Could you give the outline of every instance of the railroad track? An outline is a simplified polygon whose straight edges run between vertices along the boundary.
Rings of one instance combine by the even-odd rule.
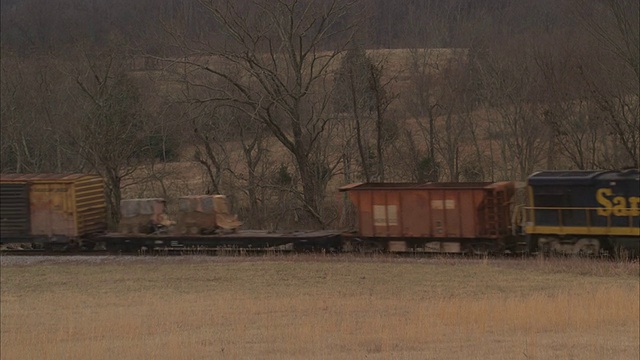
[[[69,252],[53,251],[49,251],[42,249],[4,249],[0,251],[0,256],[98,256],[115,255],[119,255],[116,253],[105,251],[81,251]]]
[[[358,252],[354,253],[324,252],[320,251],[314,252],[277,249],[246,249],[224,248],[199,248],[195,249],[185,248],[156,248],[151,250],[121,251],[96,250],[74,251],[50,251],[43,249],[6,249],[0,250],[0,256],[245,256],[249,257],[256,256],[282,256],[298,254],[338,255],[363,256],[361,257],[376,256],[395,258],[423,258],[444,257],[478,259],[487,257],[492,258],[508,257],[512,258],[517,256],[515,255],[496,254],[483,256],[466,254],[419,252],[396,252],[392,253],[384,252]]]
[[[82,251],[78,250],[70,251],[54,251],[43,249],[4,249],[0,250],[0,256],[191,256],[195,255],[218,256],[260,256],[271,255],[275,256],[296,253],[292,250],[254,249],[209,248],[188,249],[190,248],[156,248],[151,250],[146,250],[124,251],[119,250],[115,251],[103,250],[86,250]]]
[[[107,250],[102,249],[84,250],[77,249],[67,250],[27,249],[0,249],[0,256],[143,256],[248,256],[282,256],[298,254],[340,255],[365,257],[376,256],[392,258],[430,258],[439,257],[473,259],[498,258],[530,258],[538,256],[538,252],[526,254],[522,253],[481,254],[459,253],[417,252],[385,252],[379,251],[357,252],[306,251],[298,251],[291,249],[215,247],[200,247],[196,248],[182,247],[158,247],[151,249],[141,249],[128,251],[119,249]],[[603,254],[599,256],[586,256],[592,258],[615,259],[615,257],[608,254]],[[545,256],[556,257],[571,257],[576,255],[553,254]]]

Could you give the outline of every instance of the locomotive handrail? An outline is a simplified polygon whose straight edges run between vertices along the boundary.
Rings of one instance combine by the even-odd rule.
[[[628,229],[630,233],[635,235],[636,231],[640,234],[640,225],[634,225],[634,219],[640,218],[640,210],[636,208],[628,208],[580,207],[524,207],[520,209],[522,212],[522,225],[526,228],[528,232],[535,232],[540,229],[552,228],[560,230],[570,228],[573,232],[576,229],[586,229],[586,234],[591,232],[601,235],[607,235],[611,232],[601,230],[618,229]],[[556,216],[551,218],[551,224],[540,224],[536,219],[536,211],[554,211]],[[584,216],[579,218],[583,220],[584,224],[571,224],[563,217],[563,213],[572,217],[579,212]],[[596,223],[597,218],[606,219],[606,223]],[[618,220],[616,225],[614,219],[627,219],[623,222]],[[598,212],[606,212],[606,216]],[[568,233],[572,231],[564,231]],[[550,219],[548,216],[546,220]]]

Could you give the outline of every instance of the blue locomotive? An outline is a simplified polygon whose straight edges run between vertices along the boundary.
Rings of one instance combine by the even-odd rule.
[[[130,231],[108,232],[106,224],[106,201],[101,177],[79,174],[17,174],[0,176],[0,245],[15,243],[31,243],[33,248],[91,249],[98,248],[128,251],[147,249],[166,249],[182,251],[186,249],[236,249],[267,250],[280,249],[350,252],[369,251],[415,253],[441,252],[446,253],[548,253],[598,255],[624,255],[635,257],[640,254],[640,173],[637,168],[618,171],[543,171],[532,174],[524,188],[513,182],[485,183],[434,183],[420,184],[398,183],[372,184],[350,184],[339,189],[348,193],[355,207],[358,228],[354,231],[335,230],[286,232],[276,233],[260,230],[217,231],[202,233],[200,226],[189,225],[190,231],[183,231],[181,226],[161,232]],[[134,228],[156,229],[155,210],[133,218]],[[189,217],[181,210],[175,219],[205,219],[209,225],[216,215],[203,212]],[[517,206],[514,199],[515,189],[524,189],[528,193],[526,205],[522,196]],[[130,219],[124,216],[120,228],[131,228]],[[148,226],[140,226],[139,221],[148,222]],[[186,197],[197,200],[203,196]]]
[[[529,203],[524,209],[524,229],[530,251],[540,251],[548,253],[582,254],[617,253],[622,251],[638,255],[640,246],[640,174],[638,169],[629,169],[621,171],[544,171],[535,173],[530,176],[527,184]]]

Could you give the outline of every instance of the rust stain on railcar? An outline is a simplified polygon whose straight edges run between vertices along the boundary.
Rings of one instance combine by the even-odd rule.
[[[230,230],[234,230],[241,226],[242,222],[238,219],[237,215],[231,213],[227,199],[224,195],[197,195],[193,196],[184,196],[179,199],[179,203],[180,213],[178,221],[178,231],[183,234],[188,233],[211,233],[219,229]]]
[[[80,174],[0,174],[0,184],[25,184],[28,188],[29,217],[28,221],[30,225],[29,236],[65,236],[73,238],[80,237],[94,233],[106,231],[106,201],[104,193],[104,184],[102,178],[96,175]]]
[[[372,183],[350,184],[339,189],[347,193],[357,209],[357,218],[360,235],[372,237],[418,238],[498,238],[510,233],[510,202],[513,195],[514,184],[510,182],[500,182],[498,183],[428,183],[424,184],[402,183]]]
[[[75,219],[72,184],[68,183],[37,183],[31,185],[30,192],[31,227],[32,235],[65,235],[74,237],[78,236],[77,228],[75,223]]]
[[[152,226],[159,225],[169,226],[173,224],[166,213],[166,201],[161,198],[148,198],[144,199],[126,199],[121,201],[120,206],[121,218],[118,227],[118,231],[122,233],[128,234],[149,233],[153,230]]]

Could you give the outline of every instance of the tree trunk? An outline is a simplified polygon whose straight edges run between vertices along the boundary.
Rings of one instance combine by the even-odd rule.
[[[317,199],[321,197],[320,191],[314,170],[310,165],[308,157],[303,154],[296,153],[295,155],[301,179],[303,200],[305,210],[319,225],[324,226],[324,222],[319,214],[319,208]]]

